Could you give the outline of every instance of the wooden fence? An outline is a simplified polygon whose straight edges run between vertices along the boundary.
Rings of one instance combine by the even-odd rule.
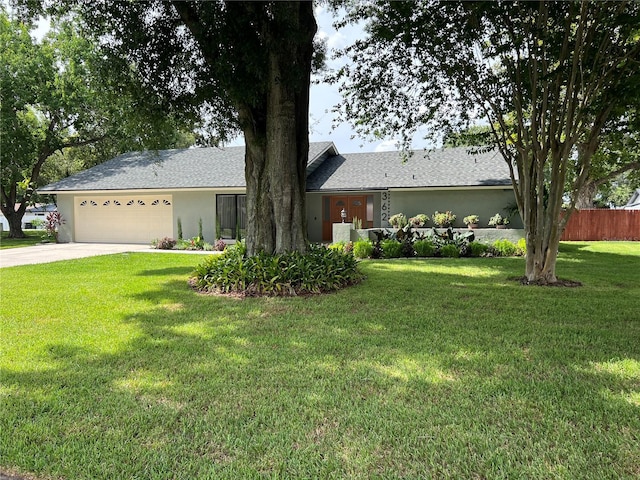
[[[598,209],[591,209],[589,210],[578,210],[573,213],[563,234],[562,240],[587,241],[612,240],[640,241],[640,210],[620,210]]]

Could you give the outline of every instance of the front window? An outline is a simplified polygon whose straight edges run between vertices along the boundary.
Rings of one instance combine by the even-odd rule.
[[[216,230],[220,238],[233,239],[237,238],[238,232],[242,238],[244,238],[246,229],[246,195],[216,195],[216,217],[217,221]]]

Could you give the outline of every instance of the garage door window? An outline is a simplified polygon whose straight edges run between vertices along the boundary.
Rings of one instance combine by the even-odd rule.
[[[235,239],[238,232],[244,238],[246,227],[246,195],[216,195],[216,215],[218,224],[217,226],[219,230],[221,238]]]

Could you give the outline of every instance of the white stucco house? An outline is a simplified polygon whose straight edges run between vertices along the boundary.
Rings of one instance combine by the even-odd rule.
[[[93,242],[146,243],[156,238],[177,237],[178,221],[182,226],[184,238],[195,236],[201,219],[205,240],[212,242],[218,232],[222,238],[234,238],[238,227],[242,231],[245,227],[244,147],[217,148],[216,147],[129,153],[39,189],[39,193],[56,194],[58,208],[66,222],[60,229],[60,241]],[[331,240],[333,222],[341,222],[340,212],[345,209],[349,223],[354,216],[362,220],[363,228],[384,227],[392,214],[401,212],[409,216],[424,213],[430,216],[436,211],[452,210],[457,216],[456,226],[463,227],[462,218],[473,213],[480,216],[482,225],[486,226],[490,217],[515,201],[507,165],[497,152],[470,155],[464,147],[425,152],[417,151],[404,163],[399,152],[340,154],[332,142],[311,143],[307,168],[307,214],[309,240],[316,242]],[[512,219],[512,226],[520,228],[519,219]]]

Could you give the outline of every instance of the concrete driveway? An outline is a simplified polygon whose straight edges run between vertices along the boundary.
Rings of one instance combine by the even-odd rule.
[[[32,264],[48,263],[63,260],[67,260],[102,255],[139,251],[153,251],[149,245],[131,244],[109,244],[87,243],[62,243],[60,244],[45,244],[41,245],[0,250],[0,267],[7,267]]]

